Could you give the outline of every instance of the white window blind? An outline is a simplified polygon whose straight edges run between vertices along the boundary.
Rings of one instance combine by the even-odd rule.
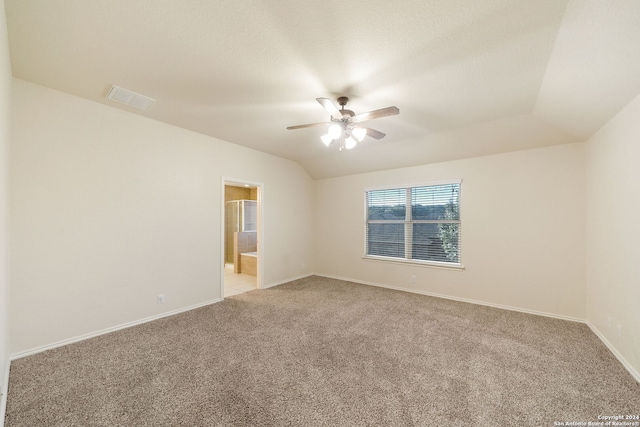
[[[366,191],[366,256],[439,263],[460,264],[460,246],[461,232],[460,209],[460,182],[410,187],[377,189]]]

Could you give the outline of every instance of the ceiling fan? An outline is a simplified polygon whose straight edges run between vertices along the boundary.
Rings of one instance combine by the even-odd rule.
[[[320,138],[327,147],[339,140],[340,150],[353,148],[357,143],[362,141],[366,135],[379,140],[384,138],[385,134],[379,131],[366,127],[360,126],[360,123],[374,119],[399,114],[399,109],[394,106],[384,108],[356,115],[353,111],[344,108],[350,99],[346,96],[342,96],[337,99],[340,109],[328,98],[316,98],[322,107],[329,113],[331,117],[329,122],[307,124],[287,127],[290,130],[320,126],[329,126],[328,133]]]

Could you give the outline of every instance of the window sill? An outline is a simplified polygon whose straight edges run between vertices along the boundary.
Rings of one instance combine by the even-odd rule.
[[[461,271],[464,270],[464,266],[459,263],[449,263],[433,261],[412,260],[406,259],[387,257],[367,255],[363,255],[363,259],[371,261],[392,263],[413,265],[423,267],[436,268],[440,269]]]

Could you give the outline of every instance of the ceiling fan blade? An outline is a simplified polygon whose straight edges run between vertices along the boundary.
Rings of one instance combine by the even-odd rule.
[[[343,117],[342,113],[340,111],[330,99],[326,98],[316,98],[316,99],[321,105],[333,118],[338,119],[342,119]]]
[[[292,130],[304,128],[322,126],[327,126],[331,123],[325,122],[321,123],[316,123],[300,125],[286,127],[288,128],[285,129]]]
[[[363,113],[357,115],[353,117],[353,122],[361,122],[373,119],[399,114],[399,109],[393,105],[392,107],[388,107],[381,109]]]
[[[369,128],[363,128],[366,129],[366,134],[371,137],[379,140],[385,137],[387,135],[379,131]]]

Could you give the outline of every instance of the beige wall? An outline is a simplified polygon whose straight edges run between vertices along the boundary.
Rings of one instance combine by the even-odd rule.
[[[571,144],[470,159],[316,181],[316,271],[321,274],[408,289],[578,319],[585,318],[584,259],[584,144]],[[463,271],[457,271],[363,260],[364,244],[364,190],[369,187],[426,183],[461,178],[462,253]],[[409,282],[412,275],[416,275],[416,283]]]
[[[8,230],[7,226],[8,196],[7,181],[9,135],[11,103],[11,72],[5,15],[4,10],[4,0],[0,0],[0,133],[0,381],[1,393],[7,393],[4,388],[5,370],[8,360],[7,336],[8,332],[7,318],[8,302],[7,298],[8,276]]]
[[[151,120],[124,111],[14,79],[13,114],[14,135],[11,142],[10,235],[13,242],[10,257],[10,349],[13,354],[220,298],[223,176],[263,183],[263,194],[265,285],[277,283],[311,272],[311,230],[313,182],[306,172],[296,163]],[[156,305],[156,294],[165,293],[166,304]]]
[[[586,144],[587,210],[587,271],[586,280],[587,302],[587,318],[590,323],[636,372],[640,373],[640,258],[639,253],[640,233],[640,96],[631,102],[594,136]],[[622,336],[618,338],[617,325],[622,325]],[[640,376],[635,377],[640,381]]]

